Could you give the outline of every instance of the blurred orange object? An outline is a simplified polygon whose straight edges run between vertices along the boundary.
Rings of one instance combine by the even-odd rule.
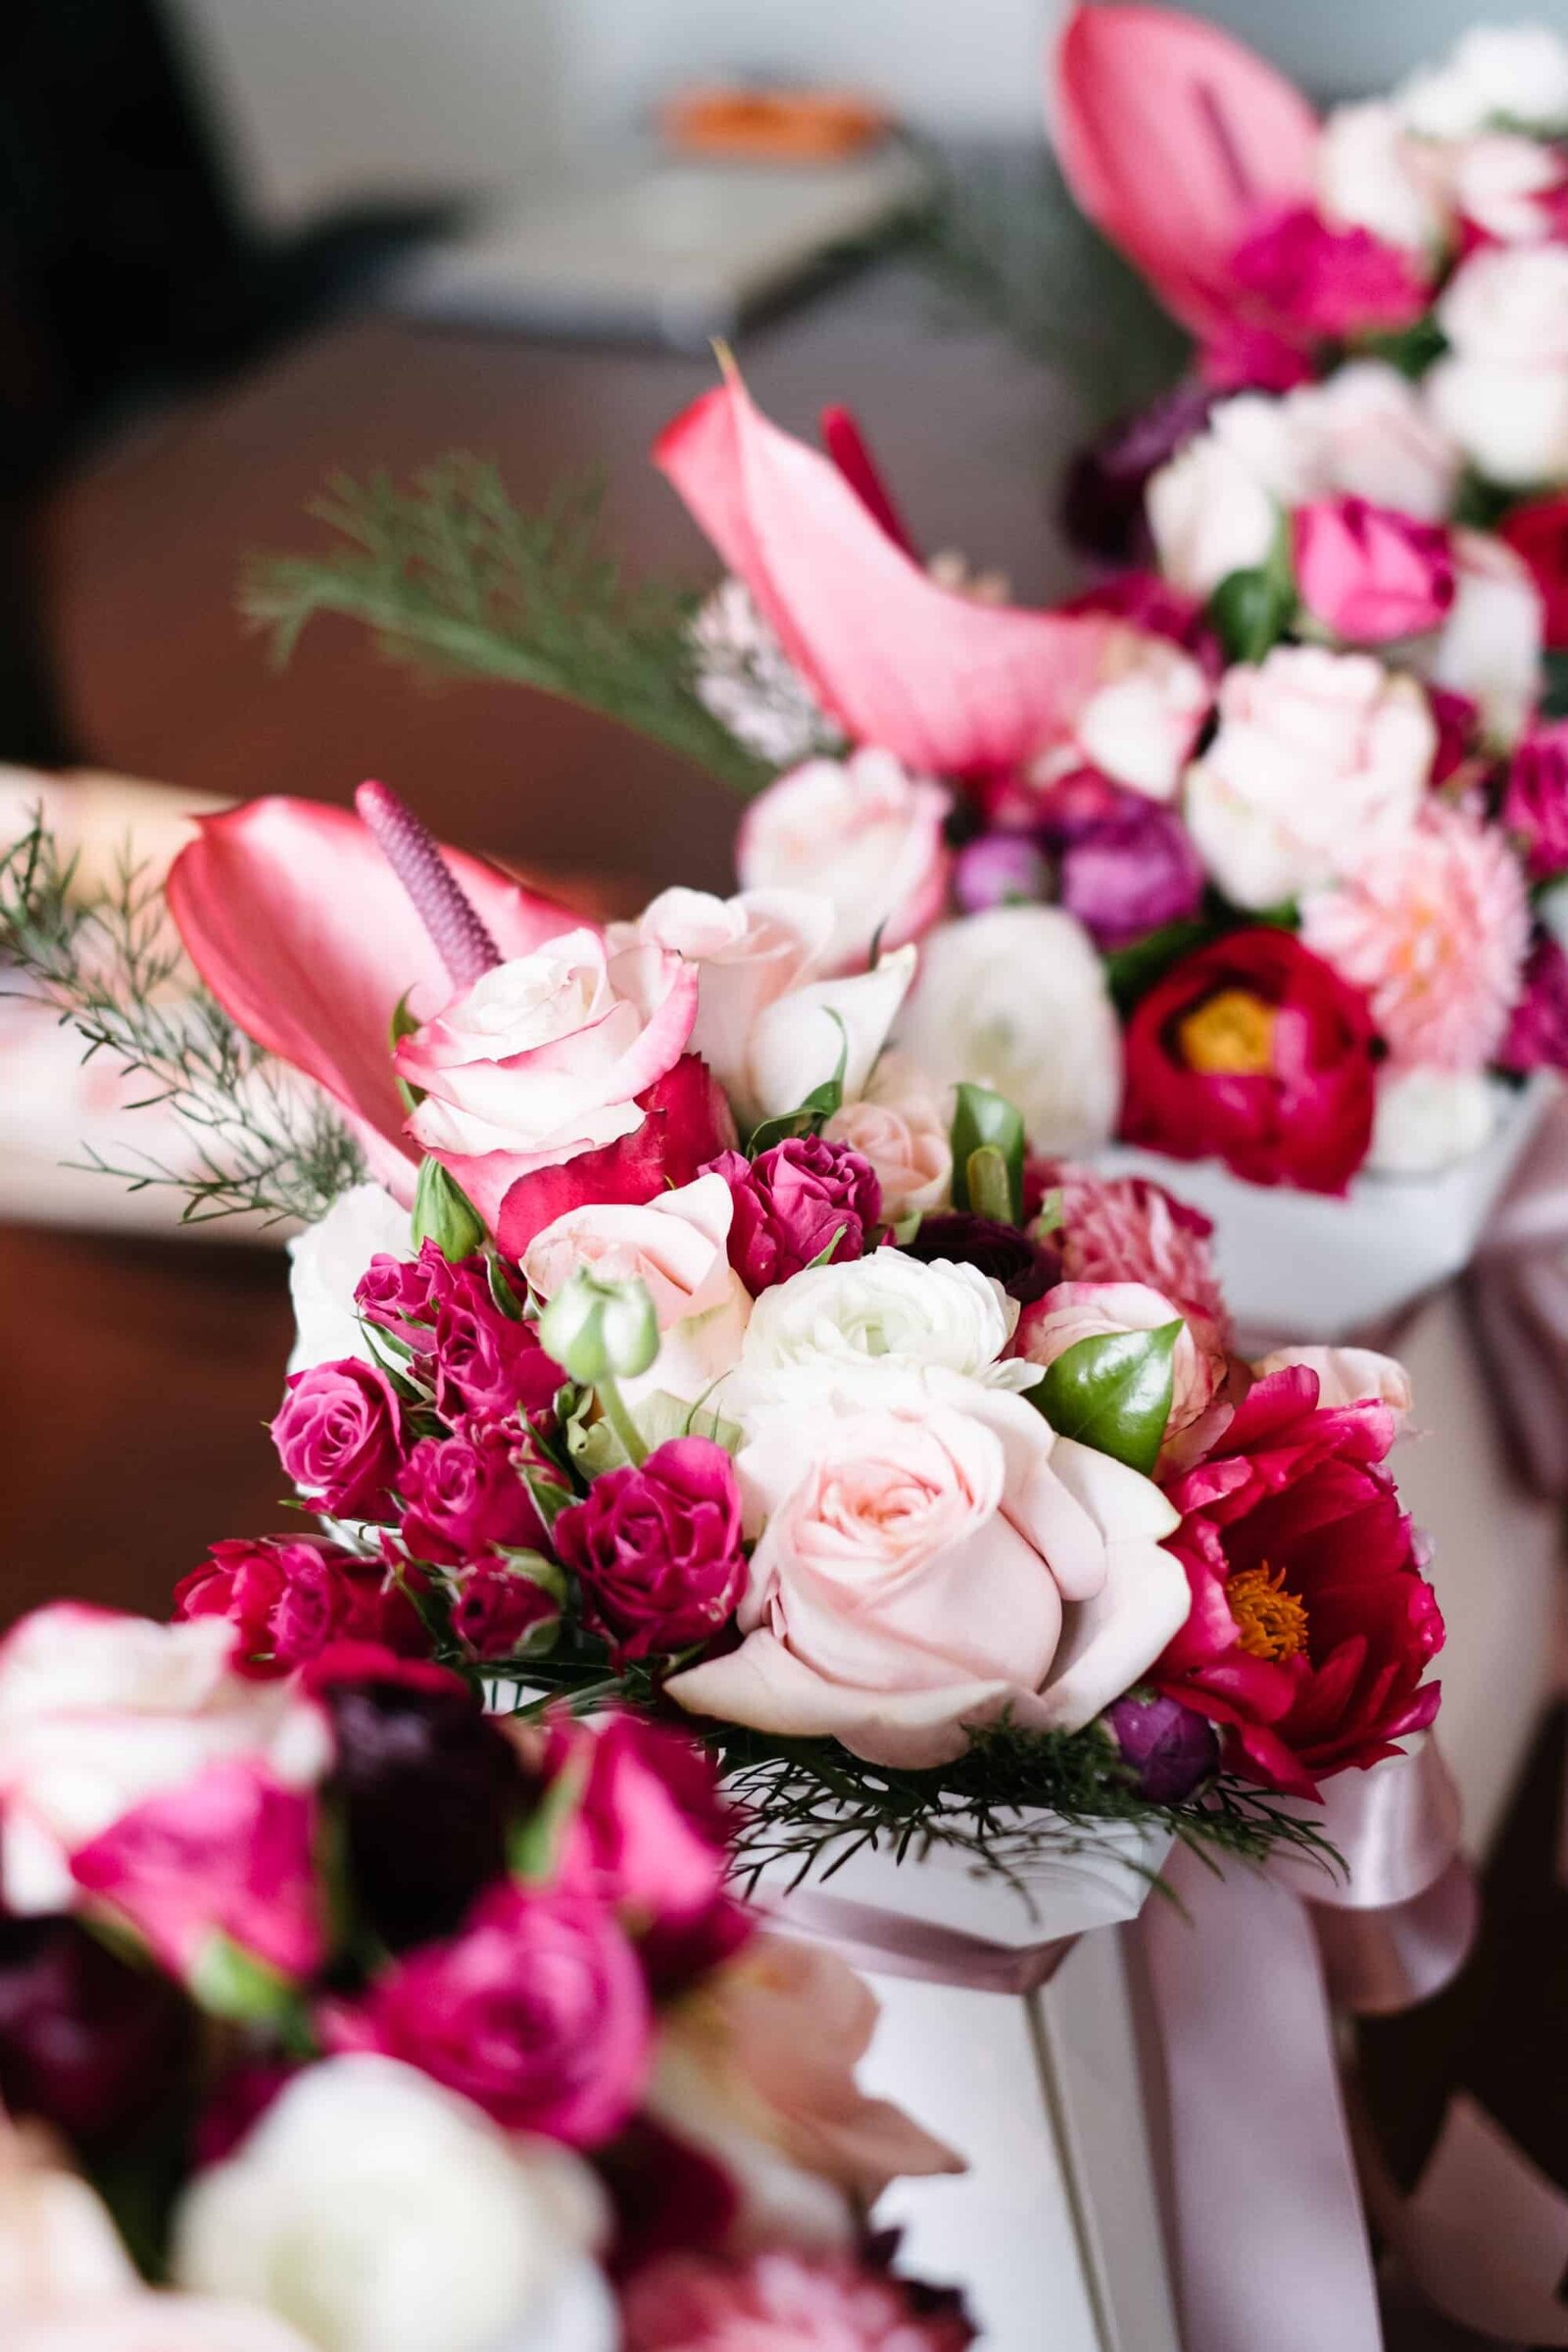
[[[831,161],[857,154],[885,138],[893,124],[888,112],[870,100],[854,92],[735,85],[696,85],[666,102],[660,116],[665,139],[680,152],[757,161]]]

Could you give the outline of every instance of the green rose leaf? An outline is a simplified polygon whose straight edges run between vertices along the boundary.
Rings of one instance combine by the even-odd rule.
[[[1297,599],[1294,581],[1273,565],[1235,570],[1222,579],[1209,598],[1207,615],[1231,662],[1256,663],[1283,637]]]
[[[1096,1335],[1075,1343],[1050,1365],[1043,1380],[1029,1394],[1057,1433],[1102,1451],[1148,1476],[1155,1466],[1172,1404],[1174,1348],[1184,1327],[1180,1318],[1154,1329]]]
[[[951,1134],[954,1169],[953,1192],[954,1207],[1018,1224],[1022,1220],[1025,1131],[1021,1114],[1003,1095],[964,1081],[957,1086]]]

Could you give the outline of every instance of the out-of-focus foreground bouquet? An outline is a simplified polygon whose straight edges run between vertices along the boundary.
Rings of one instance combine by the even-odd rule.
[[[304,1535],[230,1562],[256,1607],[272,1595],[269,1660],[255,1659],[253,1632],[219,1614],[164,1625],[62,1602],[25,1618],[0,1645],[0,2328],[12,2352],[675,2352],[763,2341],[958,2352],[972,2337],[957,2299],[902,2280],[864,2230],[869,2206],[894,2175],[956,2170],[947,2150],[854,2081],[875,2015],[870,1993],[836,1956],[771,1936],[725,1890],[730,1815],[694,1742],[624,1713],[532,1725],[487,1717],[470,1684],[409,1651],[398,1599]]]

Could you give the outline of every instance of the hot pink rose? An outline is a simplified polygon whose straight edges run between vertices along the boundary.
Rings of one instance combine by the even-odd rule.
[[[543,1892],[507,1885],[482,1900],[464,1930],[448,1941],[424,1944],[385,1973],[358,2007],[333,2009],[324,2021],[329,2039],[337,2049],[373,2049],[420,2069],[477,2104],[509,2130],[535,2132],[592,2149],[611,2139],[636,2109],[647,2077],[651,2027],[647,1989],[634,1949],[610,1911],[581,1895]]]
[[[1161,1451],[1162,1467],[1189,1454],[1197,1434],[1199,1443],[1229,1373],[1228,1355],[1218,1327],[1191,1307],[1185,1311],[1166,1296],[1141,1282],[1061,1282],[1023,1311],[1011,1351],[1028,1361],[1048,1366],[1067,1349],[1085,1340],[1115,1333],[1152,1331],[1176,1321],[1182,1323],[1172,1361],[1173,1396]]]
[[[668,1694],[693,1711],[788,1737],[833,1737],[871,1763],[921,1767],[963,1754],[971,1728],[1004,1715],[1025,1728],[1078,1730],[1143,1673],[1180,1622],[1187,1604],[1179,1566],[1158,1544],[1175,1521],[1157,1487],[1108,1456],[1060,1438],[1024,1398],[930,1369],[904,1382],[878,1378],[875,1405],[825,1389],[819,1405],[768,1416],[739,1461],[749,1519],[760,1531],[739,1617],[744,1642],[670,1678]]]
[[[291,1788],[310,1788],[328,1767],[331,1742],[320,1711],[282,1682],[252,1679],[237,1671],[233,1628],[211,1616],[169,1627],[118,1612],[61,1603],[31,1613],[0,1642],[0,1821],[4,1904],[16,1914],[69,1911],[81,1900],[71,1860],[126,1814],[158,1796],[188,1788],[214,1764],[233,1759],[266,1768]]]
[[[1071,1283],[1140,1282],[1171,1298],[1183,1313],[1201,1317],[1224,1338],[1229,1334],[1229,1316],[1213,1261],[1210,1219],[1145,1177],[1105,1178],[1071,1162],[1035,1162],[1029,1170],[1030,1189],[1041,1197],[1054,1195],[1060,1219],[1050,1237],[1059,1251],[1063,1276]]]
[[[409,1133],[451,1170],[503,1249],[517,1255],[541,1225],[584,1200],[646,1200],[690,1177],[713,1150],[700,1140],[722,1130],[728,1116],[700,1064],[679,1075],[698,1009],[698,969],[682,957],[641,944],[611,955],[596,933],[577,930],[494,968],[397,1048],[397,1075],[422,1095]]]
[[[619,1659],[665,1655],[711,1639],[732,1617],[746,1580],[739,1494],[731,1458],[722,1446],[703,1437],[687,1437],[662,1443],[641,1465],[612,1469],[593,1481],[586,1499],[561,1512],[552,1534],[558,1556],[580,1580],[584,1623],[607,1637]]]
[[[782,777],[749,805],[735,844],[738,872],[747,891],[789,889],[814,892],[832,903],[837,922],[822,954],[825,968],[840,970],[865,965],[878,932],[889,949],[919,938],[944,911],[950,861],[944,830],[952,796],[937,784],[912,778],[889,752],[864,748],[843,760],[815,759]]]
[[[315,1973],[326,1953],[321,1895],[315,1856],[317,1814],[311,1794],[282,1785],[268,1769],[246,1759],[216,1763],[189,1785],[155,1795],[122,1816],[73,1857],[73,1875],[82,1891],[131,1929],[164,1967],[199,1988],[201,1970],[220,1936],[286,1978],[302,1980]]]
[[[1536,726],[1514,752],[1509,767],[1501,813],[1503,825],[1520,838],[1533,881],[1548,881],[1568,871],[1568,719]]]
[[[403,1450],[398,1401],[385,1373],[358,1358],[318,1364],[291,1377],[270,1430],[283,1469],[297,1488],[336,1518],[388,1521],[393,1515],[392,1490],[398,1479]]]
[[[881,1188],[869,1162],[847,1145],[816,1137],[789,1138],[748,1161],[738,1152],[727,1153],[713,1164],[735,1197],[728,1242],[731,1262],[754,1298],[830,1251],[832,1262],[858,1256],[869,1246],[882,1211]]]
[[[1522,993],[1510,1017],[1509,1028],[1496,1056],[1502,1068],[1524,1073],[1539,1068],[1568,1069],[1568,956],[1553,938],[1544,934],[1536,941],[1524,967]]]
[[[1431,285],[1406,250],[1381,241],[1363,226],[1333,227],[1308,206],[1287,209],[1250,233],[1232,257],[1231,271],[1238,287],[1289,332],[1293,343],[1409,325],[1423,314],[1431,298]]]
[[[1296,573],[1301,598],[1309,612],[1343,642],[1354,645],[1379,645],[1438,628],[1452,607],[1456,591],[1455,567],[1447,531],[1352,496],[1308,503],[1296,511],[1292,522]]]
[[[563,1719],[550,1729],[543,1765],[549,1781],[580,1770],[586,1775],[560,1852],[557,1882],[614,1909],[637,1938],[643,1966],[662,1992],[706,1974],[739,1947],[752,1932],[751,1916],[725,1891],[734,1816],[720,1794],[715,1767],[705,1749],[689,1738],[627,1712],[614,1712],[587,1726]]]
[[[520,1470],[522,1440],[514,1424],[473,1421],[465,1424],[447,1438],[423,1438],[413,1447],[399,1480],[407,1507],[400,1530],[404,1544],[413,1558],[455,1569],[488,1561],[495,1547],[544,1548],[544,1530]]]
[[[354,1554],[318,1536],[228,1540],[214,1544],[209,1557],[174,1587],[172,1616],[178,1621],[207,1616],[223,1617],[237,1630],[239,1662],[254,1672],[286,1672],[340,1639],[372,1641],[415,1655],[429,1649],[416,1610],[382,1563]]]
[[[449,1267],[437,1293],[434,1319],[435,1402],[438,1412],[450,1422],[467,1415],[507,1417],[520,1410],[526,1415],[548,1410],[565,1376],[541,1348],[534,1325],[503,1312],[494,1302],[483,1261],[475,1260]]]
[[[964,2352],[976,2337],[956,2296],[914,2287],[847,2256],[814,2256],[777,2247],[732,2261],[702,2255],[670,2256],[640,2273],[627,2289],[623,2306],[627,2352]]]
[[[481,1563],[466,1568],[457,1579],[451,1613],[452,1629],[468,1656],[479,1661],[507,1659],[523,1652],[530,1641],[539,1642],[545,1628],[559,1624],[562,1603],[546,1588],[522,1572],[498,1563],[492,1566]]]
[[[1397,1752],[1397,1740],[1429,1726],[1439,1709],[1440,1686],[1422,1680],[1445,1636],[1437,1600],[1420,1568],[1412,1531],[1384,1461],[1398,1428],[1396,1413],[1380,1402],[1322,1409],[1317,1373],[1298,1365],[1267,1375],[1250,1392],[1214,1451],[1169,1490],[1184,1519],[1171,1544],[1191,1581],[1191,1612],[1150,1678],[1160,1688],[1221,1726],[1231,1767],[1276,1790],[1310,1797],[1336,1772]]]

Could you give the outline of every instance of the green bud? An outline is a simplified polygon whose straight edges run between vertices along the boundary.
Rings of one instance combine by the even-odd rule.
[[[596,1386],[607,1378],[636,1377],[650,1367],[659,1351],[660,1336],[653,1300],[645,1283],[635,1278],[622,1282],[605,1282],[584,1268],[574,1273],[544,1309],[537,1328],[542,1347],[579,1385]]]
[[[417,1178],[412,1227],[414,1244],[417,1250],[425,1239],[432,1239],[449,1262],[458,1262],[479,1251],[486,1236],[481,1220],[460,1186],[439,1161],[427,1155],[421,1162]]]

